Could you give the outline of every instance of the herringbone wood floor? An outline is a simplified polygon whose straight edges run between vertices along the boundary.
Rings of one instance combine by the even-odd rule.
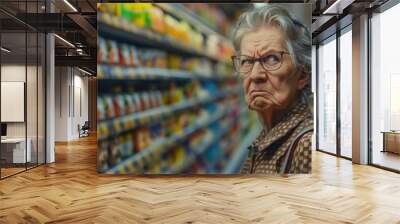
[[[40,167],[7,179],[0,181],[0,223],[173,223],[323,223],[400,223],[400,175],[367,166],[352,165],[351,162],[318,152],[313,152],[313,174],[285,177],[258,176],[254,177],[235,176],[223,177],[142,177],[98,175],[95,167],[96,155],[96,143],[94,138],[87,138],[81,141],[57,145],[56,163]]]

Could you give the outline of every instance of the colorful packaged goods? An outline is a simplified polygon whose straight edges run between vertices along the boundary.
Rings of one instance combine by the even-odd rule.
[[[98,56],[97,60],[99,61],[97,62],[104,63],[108,62],[108,52],[107,41],[104,39],[100,37],[98,39]]]
[[[150,3],[122,3],[124,4],[119,4],[119,10],[118,8],[119,14],[120,16],[131,22],[135,25],[139,27],[147,28],[151,28],[151,22],[150,13],[149,9],[152,7]]]
[[[108,151],[108,146],[107,142],[102,142],[97,152],[97,159],[98,169],[101,170],[107,170],[109,168],[108,163],[109,156]]]
[[[176,38],[178,35],[176,28],[178,26],[178,22],[173,17],[169,15],[165,15],[165,32],[166,36],[173,40],[176,40]]]
[[[114,166],[115,165],[121,162],[122,158],[121,157],[121,152],[120,147],[121,147],[120,143],[120,139],[118,138],[116,138],[114,142],[110,145],[110,155],[109,153],[110,161],[110,165]]]
[[[167,58],[168,67],[169,69],[173,69],[177,70],[181,68],[180,67],[182,63],[182,59],[179,55],[173,54],[168,54],[168,60]]]
[[[117,11],[118,6],[119,8],[119,4],[97,4],[98,11],[104,13],[108,13],[114,16],[118,16]]]
[[[156,32],[161,34],[165,34],[165,30],[166,28],[164,20],[164,14],[162,10],[156,7],[152,7],[149,9],[150,15],[151,25],[151,29]]]
[[[128,45],[124,44],[120,44],[118,47],[119,55],[119,63],[117,64],[124,65],[128,65],[128,66],[132,65],[131,62],[131,53]]]
[[[143,106],[141,102],[139,93],[134,92],[132,93],[131,94],[131,98],[133,102],[133,104],[135,108],[135,112],[138,112],[143,111]]]
[[[118,46],[116,42],[111,40],[108,40],[107,43],[107,48],[108,52],[107,54],[108,58],[107,62],[110,64],[119,64],[119,55]]]
[[[105,112],[106,112],[106,117],[109,118],[113,118],[115,115],[113,103],[113,99],[112,96],[108,95],[105,95],[103,99]]]
[[[162,92],[158,90],[156,91],[155,92],[155,97],[156,103],[156,107],[161,107],[163,104],[163,99]]]
[[[106,107],[104,102],[104,98],[102,97],[97,97],[97,114],[98,120],[102,120],[106,119],[107,115],[106,114]]]
[[[115,96],[114,97],[114,104],[116,113],[114,114],[117,116],[123,116],[125,113],[125,109],[126,111],[127,105],[124,103],[126,102],[124,96],[125,95],[119,94]]]
[[[136,105],[134,103],[134,99],[132,94],[124,94],[125,104],[126,105],[125,110],[125,114],[130,114],[135,112],[136,110]]]
[[[138,50],[135,46],[131,45],[128,46],[128,47],[130,51],[130,63],[128,63],[132,66],[139,66],[140,64],[139,59],[139,55],[138,57],[139,53]]]

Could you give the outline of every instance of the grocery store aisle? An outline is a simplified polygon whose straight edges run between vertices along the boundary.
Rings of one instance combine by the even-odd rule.
[[[220,15],[225,15],[224,9],[212,4],[189,5],[179,4],[125,4],[99,3],[98,8],[98,65],[97,69],[98,87],[97,103],[98,119],[98,172],[113,174],[208,174],[239,173],[239,167],[246,155],[248,142],[256,137],[258,124],[255,114],[249,113],[246,106],[239,77],[234,75],[231,58],[234,52],[232,44],[225,31],[235,23],[224,17],[215,22],[214,29],[193,13],[197,9],[207,18],[216,18],[208,13],[213,11]],[[243,11],[242,7],[236,7],[235,12]]]
[[[92,136],[78,141],[57,145],[56,163],[42,166],[13,177],[0,181],[0,223],[20,223],[24,222],[35,223],[51,222],[58,223],[101,223],[220,223],[248,223],[252,222],[267,223],[275,222],[286,223],[306,223],[317,222],[328,223],[347,222],[396,223],[400,220],[400,201],[392,199],[400,197],[400,182],[399,175],[369,166],[354,165],[349,161],[318,152],[313,152],[313,174],[287,177],[269,177],[265,176],[249,177],[228,176],[224,177],[196,176],[186,178],[174,176],[139,177],[96,174],[96,138]]]

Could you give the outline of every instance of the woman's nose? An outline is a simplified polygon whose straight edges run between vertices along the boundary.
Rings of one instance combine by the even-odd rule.
[[[259,61],[256,61],[254,65],[252,70],[251,70],[249,78],[253,81],[256,82],[263,82],[267,80],[267,77],[266,72],[262,66],[261,65]]]

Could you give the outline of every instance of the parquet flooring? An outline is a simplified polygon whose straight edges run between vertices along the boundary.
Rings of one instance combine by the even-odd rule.
[[[6,177],[14,174],[25,170],[25,167],[21,168],[23,167],[19,168],[8,168],[10,167],[4,168],[5,167],[1,168],[1,173],[2,177]]]
[[[98,175],[95,168],[96,154],[96,142],[94,136],[66,144],[56,144],[56,163],[39,167],[21,174],[0,181],[0,223],[179,223],[332,223],[400,223],[400,175],[368,166],[353,165],[349,161],[318,152],[313,152],[313,174],[286,177],[270,176],[247,177],[243,176],[211,177],[212,176],[188,177],[164,176],[148,177]]]
[[[397,154],[389,152],[383,152],[376,150],[375,149],[373,156],[373,162],[376,164],[394,169],[399,170],[400,170],[400,154]]]

